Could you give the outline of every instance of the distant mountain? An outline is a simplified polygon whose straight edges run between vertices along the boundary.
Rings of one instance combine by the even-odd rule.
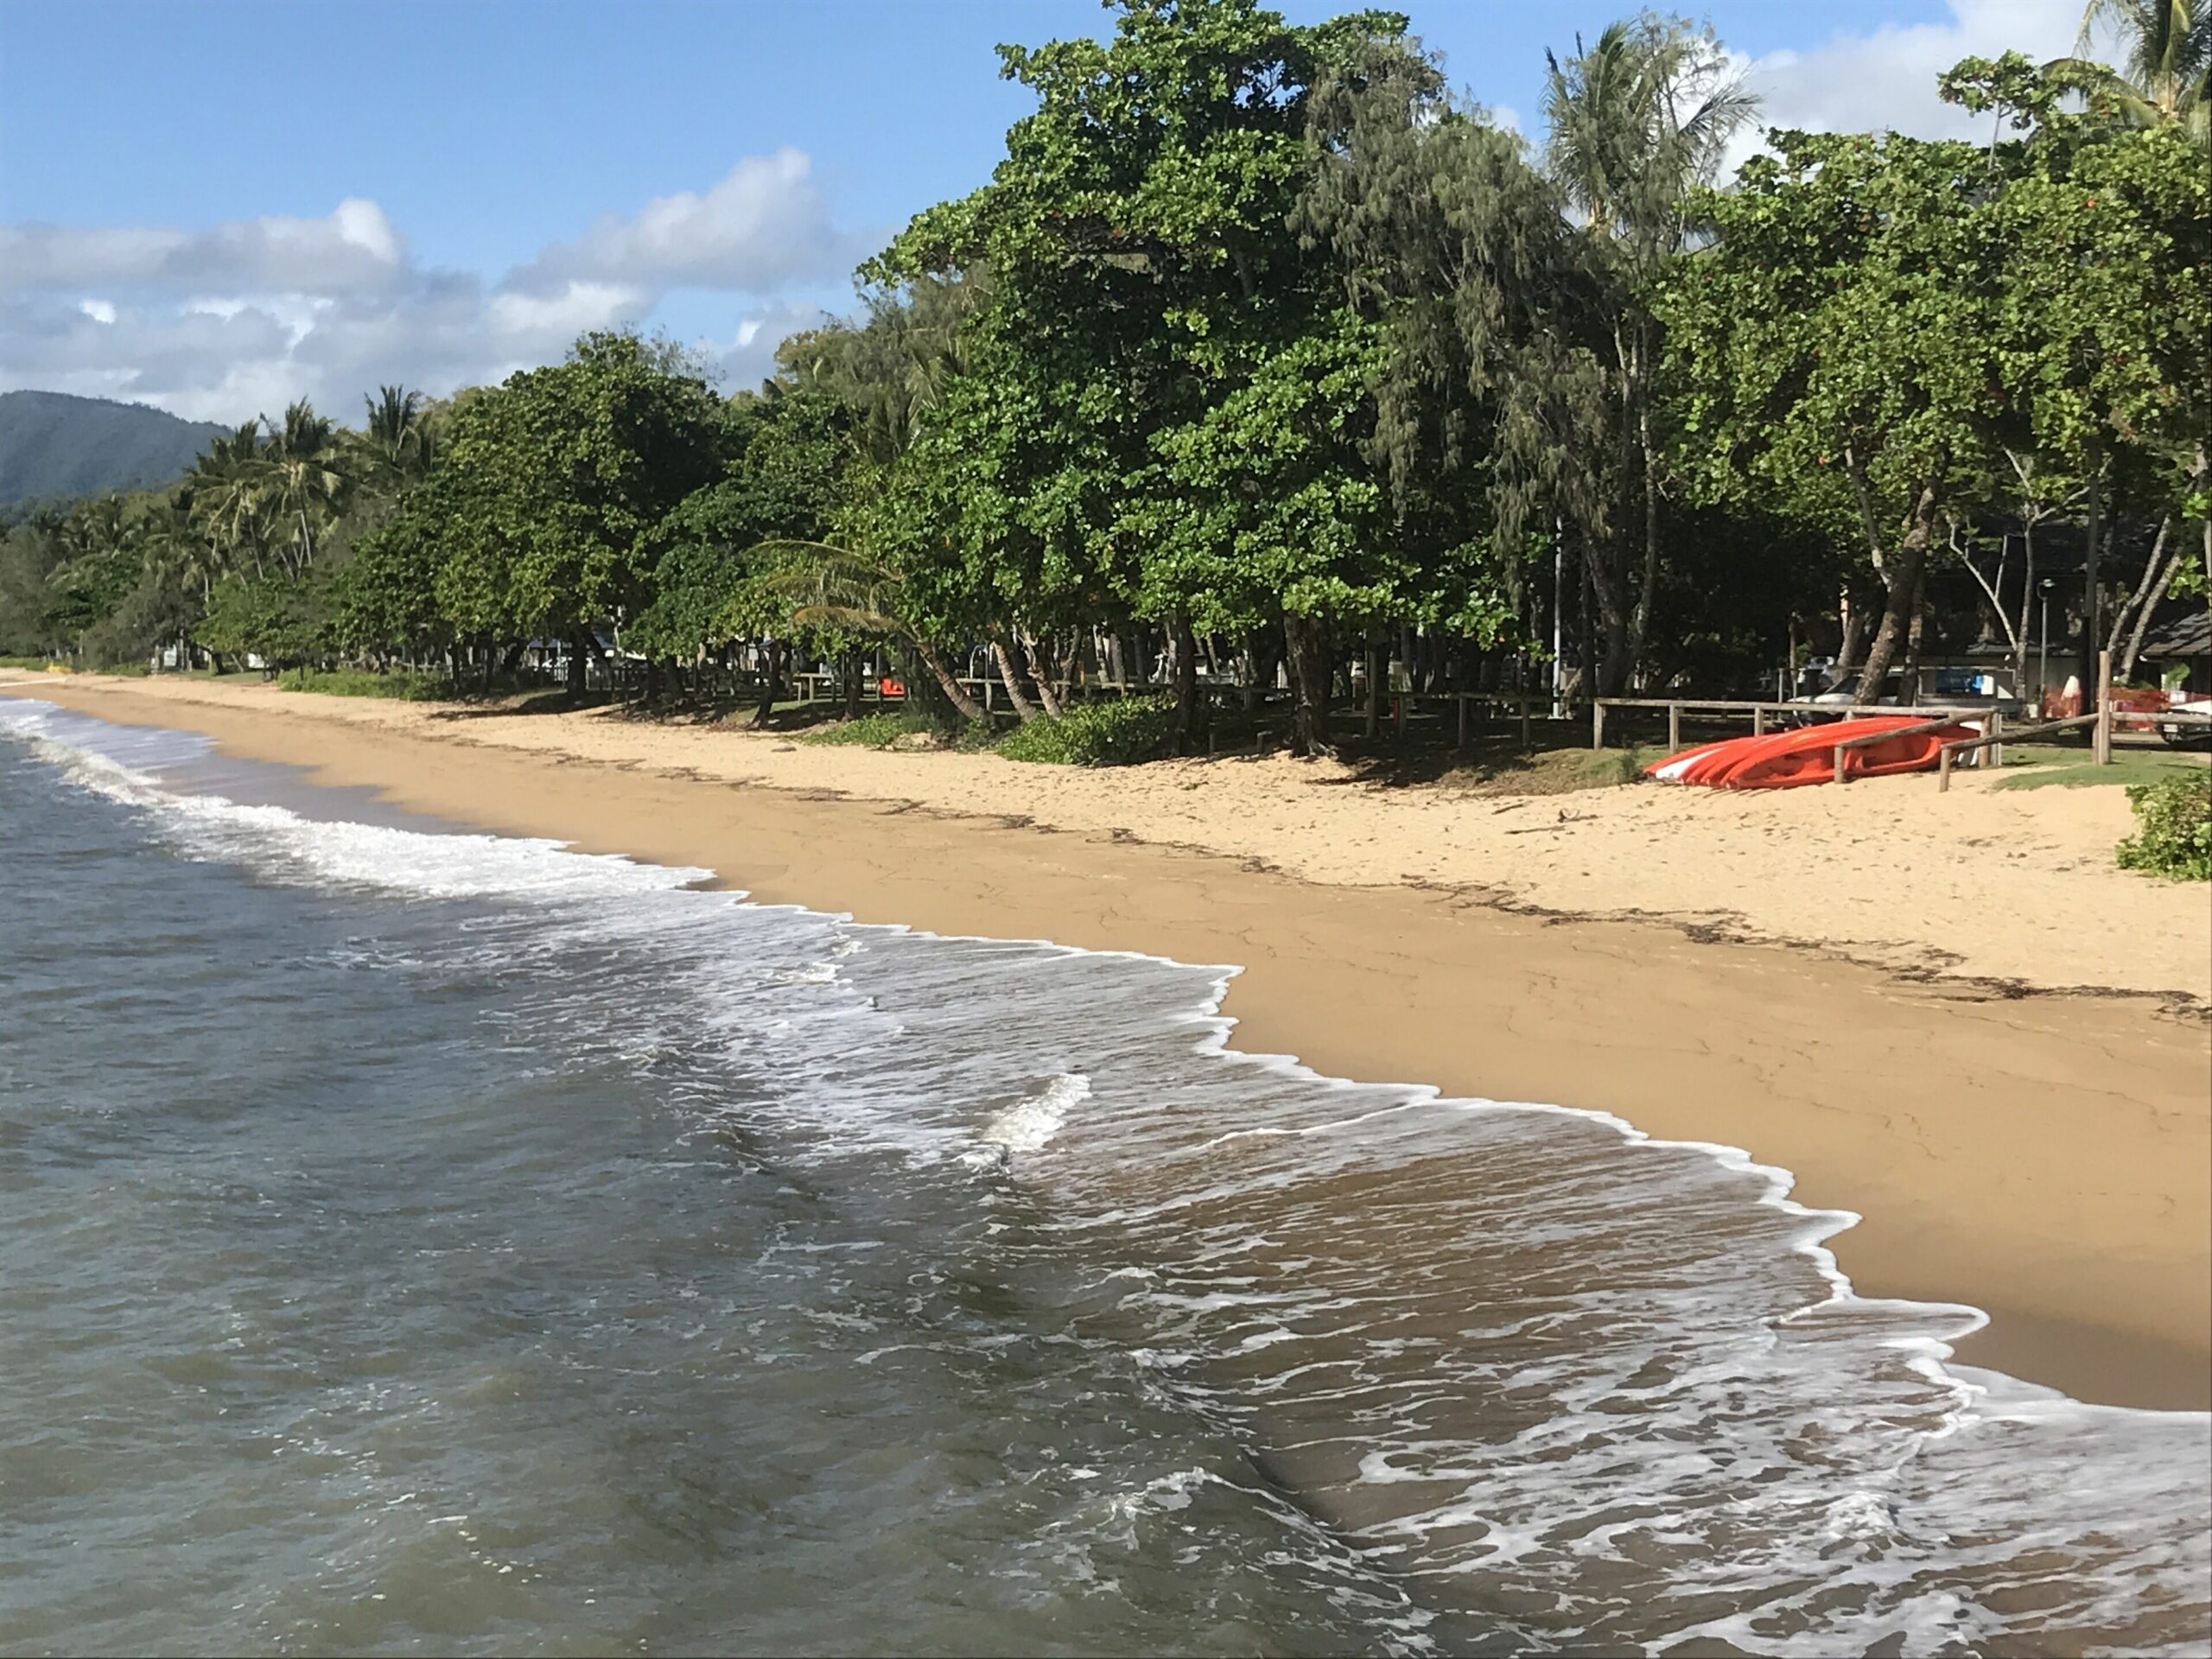
[[[157,486],[180,476],[210,442],[229,429],[213,423],[188,422],[151,407],[41,391],[0,391],[0,505],[32,499],[54,499]]]

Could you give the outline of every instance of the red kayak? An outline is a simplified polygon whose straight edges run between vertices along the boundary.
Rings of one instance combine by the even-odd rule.
[[[1836,744],[1894,730],[1897,736],[1847,750],[1844,759],[1848,778],[1856,779],[1936,768],[1944,743],[1976,735],[1973,728],[1955,724],[1930,730],[1910,730],[1926,723],[1923,716],[1904,714],[1864,717],[1751,736],[1686,749],[1644,768],[1646,775],[1663,781],[1731,788],[1778,788],[1834,782]]]

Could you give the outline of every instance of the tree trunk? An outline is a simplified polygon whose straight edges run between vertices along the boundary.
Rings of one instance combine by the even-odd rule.
[[[2086,513],[2086,539],[2084,556],[2083,620],[2077,653],[2077,674],[2086,698],[2093,695],[2087,690],[2096,683],[2096,650],[2101,632],[2101,606],[2100,601],[2100,558],[2103,533],[2102,478],[2100,471],[2092,471],[2088,482]]]
[[[1834,672],[1839,678],[1852,668],[1866,641],[1866,607],[1854,602],[1847,585],[1839,596],[1841,632]]]
[[[765,659],[760,696],[748,726],[754,729],[764,728],[772,717],[773,705],[783,688],[784,666],[789,648],[783,641],[771,639],[763,656]]]
[[[1924,563],[1912,599],[1905,656],[1900,676],[1900,698],[1908,704],[1916,704],[1918,701],[1918,673],[1923,657],[1923,646],[1927,615],[1925,595],[1925,567]]]
[[[2158,580],[2167,563],[2164,548],[2175,524],[2171,513],[2162,519],[2141,576],[2133,591],[2113,615],[2104,644],[2105,650],[2119,654],[2121,638],[2132,620],[2145,614],[2158,601],[2149,597],[2154,584],[2162,597],[2165,583]],[[2126,677],[2124,671],[2118,677],[2123,683]]]
[[[1192,748],[1198,713],[1197,644],[1186,614],[1178,610],[1173,616],[1175,658],[1174,747],[1178,754],[1189,753]]]
[[[1624,579],[1600,553],[1598,538],[1585,537],[1586,595],[1596,602],[1598,631],[1602,634],[1602,651],[1594,652],[1589,647],[1600,642],[1592,639],[1585,650],[1586,663],[1593,658],[1598,696],[1623,696],[1632,662],[1630,652],[1630,621]]]
[[[951,705],[966,721],[979,722],[986,719],[986,711],[965,690],[935,646],[926,640],[917,639],[914,644],[916,656],[929,672]]]
[[[861,670],[860,648],[852,645],[843,653],[845,716],[849,720],[860,718],[861,705]]]
[[[1020,639],[1030,671],[1046,714],[1051,719],[1058,720],[1065,712],[1061,701],[1052,683],[1052,666],[1046,653],[1039,651],[1034,636],[1024,628]]]
[[[1913,607],[1920,588],[1936,503],[1936,489],[1932,485],[1923,486],[1896,557],[1890,563],[1885,602],[1880,623],[1860,676],[1859,703],[1878,702],[1883,693],[1884,680],[1910,626]]]
[[[1025,725],[1037,717],[1037,711],[1021,690],[1019,675],[1014,669],[1008,649],[1002,635],[994,632],[989,639],[989,650],[1018,719]]]
[[[2132,681],[2152,619],[2188,553],[2185,545],[2177,543],[2171,555],[2162,561],[2158,556],[2171,521],[2170,518],[2162,527],[2148,571],[2163,564],[2149,593],[2142,597],[2124,652],[2116,669],[2116,680],[2123,683]],[[2212,533],[2212,524],[2208,524],[2208,533]]]
[[[2012,670],[2016,691],[2024,680],[2030,643],[2030,631],[2037,581],[2037,559],[2033,537],[2034,520],[2031,513],[2024,519],[2024,553],[2023,594],[2018,626],[2013,632]]]
[[[581,699],[587,690],[587,667],[589,653],[595,648],[588,631],[582,631],[569,641],[569,654],[567,667],[567,693],[572,698]]]
[[[1363,713],[1363,734],[1370,739],[1379,733],[1382,685],[1385,672],[1385,652],[1377,630],[1370,627],[1364,652],[1363,675],[1366,697]]]
[[[1328,732],[1332,668],[1324,625],[1317,619],[1285,614],[1285,641],[1294,705],[1291,747],[1294,753],[1308,757],[1332,754]]]
[[[1658,464],[1652,443],[1648,399],[1638,397],[1639,437],[1643,465],[1643,556],[1640,579],[1634,601],[1627,644],[1627,674],[1631,677],[1647,655],[1649,624],[1659,572]]]

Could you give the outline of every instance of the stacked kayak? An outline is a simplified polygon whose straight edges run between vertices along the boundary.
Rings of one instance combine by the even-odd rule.
[[[1844,762],[1848,779],[1870,778],[1936,768],[1944,743],[1976,735],[1974,728],[1955,724],[1928,730],[1926,717],[1907,714],[1863,717],[1710,743],[1687,749],[1644,768],[1646,775],[1661,781],[1728,788],[1778,788],[1834,782],[1835,746],[1857,740],[1877,739],[1845,751]]]

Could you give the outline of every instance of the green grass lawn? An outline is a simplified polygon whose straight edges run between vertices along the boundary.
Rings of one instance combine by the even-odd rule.
[[[2211,756],[2162,747],[2114,747],[2112,765],[2101,767],[2093,764],[2087,747],[2030,743],[2005,746],[2004,768],[1995,785],[2006,790],[2050,786],[2122,785],[2148,783],[2181,772],[2204,770]]]

